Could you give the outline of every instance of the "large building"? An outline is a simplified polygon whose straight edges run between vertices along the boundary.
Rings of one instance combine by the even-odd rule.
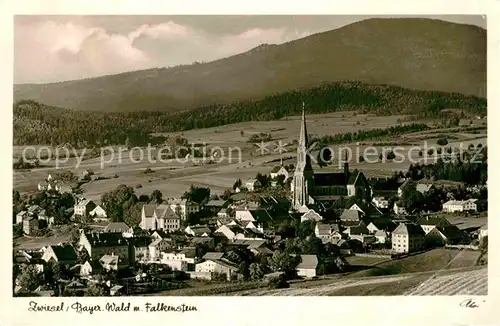
[[[343,172],[325,173],[314,173],[311,163],[311,159],[307,151],[309,145],[308,140],[307,129],[304,109],[303,108],[300,134],[297,149],[297,162],[291,186],[291,190],[293,194],[292,201],[294,209],[298,210],[305,206],[321,201],[330,201],[338,199],[341,196],[348,197],[355,196],[361,198],[368,199],[371,195],[371,190],[368,182],[363,173],[356,171],[350,173],[347,158],[347,152],[344,161]]]

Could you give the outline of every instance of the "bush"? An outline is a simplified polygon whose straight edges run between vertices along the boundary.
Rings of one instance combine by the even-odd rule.
[[[387,153],[387,159],[389,160],[393,160],[395,157],[395,155],[393,151],[391,151]]]
[[[134,187],[137,189],[142,188],[142,185],[140,184],[138,184]]]
[[[437,140],[437,144],[441,146],[445,146],[449,143],[448,142],[446,138],[441,138]]]
[[[432,148],[428,150],[427,154],[429,155],[433,155],[434,154],[434,150]]]
[[[360,154],[359,159],[360,164],[361,163],[365,161],[365,160],[362,154],[361,156]]]
[[[269,281],[268,286],[270,289],[274,289],[289,288],[290,286],[288,282],[286,282],[286,281],[282,275],[281,276],[272,278]]]
[[[418,153],[419,157],[422,157],[423,156],[423,152],[420,150]]]

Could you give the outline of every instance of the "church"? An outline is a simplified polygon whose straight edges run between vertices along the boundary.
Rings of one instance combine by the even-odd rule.
[[[291,185],[292,199],[292,205],[294,209],[301,211],[312,205],[322,202],[331,202],[339,199],[342,197],[350,197],[354,196],[363,199],[369,199],[371,193],[369,184],[363,173],[358,171],[349,172],[349,166],[347,160],[347,154],[344,163],[342,172],[326,173],[317,173],[313,171],[309,154],[307,155],[308,139],[305,112],[303,107],[300,134],[297,147],[297,161]]]

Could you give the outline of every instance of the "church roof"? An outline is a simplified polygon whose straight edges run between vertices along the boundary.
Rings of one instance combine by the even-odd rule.
[[[340,185],[345,186],[346,184],[346,177],[344,173],[340,173],[315,173],[314,176],[314,180],[315,186],[336,186],[334,185],[342,186]]]

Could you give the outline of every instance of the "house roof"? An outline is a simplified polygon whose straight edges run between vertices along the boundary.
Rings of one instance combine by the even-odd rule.
[[[347,182],[347,184],[352,185],[356,183],[358,179],[363,177],[363,176],[362,172],[352,172],[354,173],[350,173]]]
[[[298,264],[296,268],[299,269],[316,269],[316,268],[318,264],[318,260],[316,255],[300,255],[302,259],[302,261]]]
[[[151,239],[149,237],[145,236],[142,236],[138,237],[133,237],[128,239],[129,243],[130,243],[135,247],[148,247],[150,244],[151,243]]]
[[[161,230],[156,230],[151,233],[152,235],[155,234],[156,234],[163,239],[169,238],[168,234],[165,231]]]
[[[271,171],[271,173],[277,173],[280,169],[281,171],[282,166],[280,165],[276,166],[274,166]]]
[[[317,222],[316,225],[316,227],[320,236],[327,236],[331,234],[331,232],[335,231],[339,231],[339,225],[335,223],[327,223]]]
[[[194,225],[190,226],[186,227],[186,229],[189,227],[195,234],[196,235],[201,235],[205,233],[210,234],[211,232],[211,230],[207,227],[209,226],[203,225]]]
[[[345,174],[343,172],[341,173],[315,173],[314,176],[314,182],[315,186],[334,186],[336,185],[341,186],[345,186],[347,182]]]
[[[228,245],[234,244],[235,245],[243,245],[247,246],[248,249],[258,248],[262,246],[266,243],[266,240],[262,239],[260,240],[251,240],[241,239],[237,239],[230,242],[229,241]]]
[[[128,242],[123,236],[121,232],[89,232],[85,234],[92,247],[97,247],[118,246],[128,246]]]
[[[452,224],[445,218],[438,216],[430,216],[426,215],[428,216],[422,216],[416,220],[416,224],[423,225],[446,226],[448,226]]]
[[[436,227],[439,231],[449,239],[456,239],[460,238],[464,236],[464,232],[454,225],[449,225],[451,226],[443,226],[445,227],[440,226]]]
[[[190,239],[190,243],[193,247],[194,246],[198,244],[204,244],[212,241],[214,239],[210,237],[196,237],[196,236]]]
[[[155,209],[156,217],[160,219],[180,219],[180,217],[169,207],[171,206],[163,205],[158,205]]]
[[[178,252],[185,255],[185,257],[190,258],[195,258],[196,256],[196,248],[194,247],[184,247]]]
[[[415,224],[411,223],[400,223],[400,224],[393,232],[393,234],[401,234],[405,235],[414,236],[418,235],[425,236],[425,232],[423,230],[420,225]]]
[[[428,184],[420,183],[416,185],[416,190],[423,194],[429,191],[433,186],[432,184]]]
[[[360,235],[364,234],[365,235],[369,234],[369,230],[363,225],[359,225],[357,226],[351,226],[349,229],[350,236],[351,235]]]
[[[381,230],[377,230],[374,235],[379,237],[383,237],[381,236],[386,237],[387,235],[387,233],[385,231]]]
[[[218,260],[222,258],[224,254],[225,253],[215,252],[207,252],[202,258],[206,260]]]
[[[359,221],[360,217],[360,212],[356,210],[354,210],[344,209],[340,217],[341,221],[342,220]]]
[[[222,200],[210,200],[204,205],[207,207],[224,207],[224,206],[227,202],[228,201]]]
[[[52,245],[54,246],[50,246],[58,260],[59,261],[74,261],[77,259],[77,255],[75,250],[73,246],[71,245]]]
[[[206,259],[206,261],[211,261],[215,263],[223,266],[227,268],[229,268],[233,270],[237,270],[238,269],[238,265],[234,263],[229,261],[230,260],[218,259]]]
[[[119,232],[124,233],[122,232],[127,232],[131,229],[130,228],[126,223],[122,222],[111,222],[104,228],[104,232]]]
[[[103,255],[99,261],[104,264],[117,264],[119,261],[119,256],[115,255]]]
[[[151,204],[147,204],[143,206],[143,209],[145,217],[149,217],[147,218],[153,217],[156,206],[157,205]]]
[[[155,247],[156,246],[159,244],[161,244],[159,243],[166,240],[163,239],[154,239],[149,246]]]
[[[310,209],[300,217],[302,218],[300,219],[306,219],[310,220],[319,221],[323,219],[323,217],[318,213],[312,209]]]

